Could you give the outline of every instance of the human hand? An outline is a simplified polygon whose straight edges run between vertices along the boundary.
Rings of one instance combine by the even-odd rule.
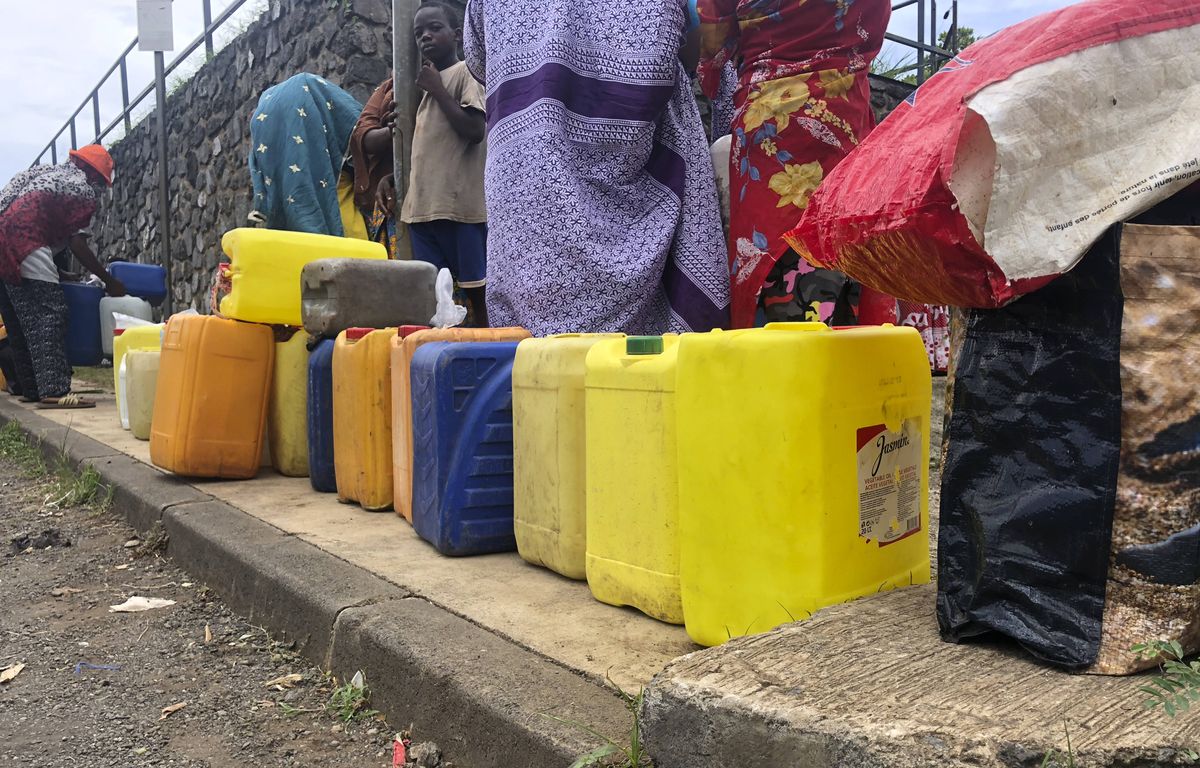
[[[387,104],[381,117],[381,126],[394,133],[397,120],[397,117],[395,109],[396,105],[394,100]]]
[[[390,213],[393,209],[395,201],[395,184],[393,175],[389,174],[382,179],[377,187],[376,196],[376,203],[377,209]]]
[[[444,88],[440,73],[430,60],[424,60],[416,80],[416,85],[422,90],[429,93],[433,93]]]
[[[123,283],[116,278],[110,277],[105,284],[105,289],[107,294],[112,297],[120,297],[126,295],[126,289]]]

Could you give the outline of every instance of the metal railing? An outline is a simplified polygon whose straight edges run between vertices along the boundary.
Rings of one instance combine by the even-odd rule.
[[[69,136],[71,150],[80,147],[78,121],[90,107],[93,127],[91,140],[83,143],[100,143],[122,124],[127,135],[133,128],[133,111],[162,83],[152,82],[130,99],[127,59],[137,49],[138,41],[136,36],[103,75],[84,100],[59,129],[34,161],[33,166],[42,163],[48,154],[51,163],[58,163],[57,145],[64,134]],[[164,67],[161,76],[166,78],[203,45],[207,58],[214,56],[214,33],[228,21],[244,4],[247,0],[232,0],[229,6],[214,19],[212,15],[211,0],[199,0],[203,18],[203,31]],[[122,102],[122,111],[106,126],[102,126],[100,92],[110,81],[119,72]]]
[[[951,0],[950,9],[945,15],[951,22],[946,34],[947,47],[938,47],[938,19],[937,0],[903,0],[892,6],[893,12],[916,5],[917,18],[917,39],[913,40],[908,38],[890,33],[885,34],[885,39],[913,49],[917,52],[915,65],[917,86],[921,84],[944,63],[954,58],[958,51],[958,0]],[[930,37],[926,41],[926,31]],[[927,54],[930,60],[926,62]]]

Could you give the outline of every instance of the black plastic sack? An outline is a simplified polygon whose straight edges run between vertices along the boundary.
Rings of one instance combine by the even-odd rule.
[[[994,631],[1007,635],[1044,660],[1071,669],[1092,665],[1099,651],[1121,444],[1121,384],[1119,359],[1123,308],[1119,267],[1120,226],[1104,234],[1077,267],[1042,289],[998,310],[969,310],[964,342],[957,361],[947,452],[943,470],[938,558],[938,617],[943,639],[957,641]]]

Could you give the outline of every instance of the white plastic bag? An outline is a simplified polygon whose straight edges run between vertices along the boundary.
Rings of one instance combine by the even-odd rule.
[[[117,312],[112,312],[114,328],[119,329],[126,329],[136,327],[155,325],[155,323],[136,317]]]
[[[430,322],[431,326],[437,328],[445,328],[458,326],[464,321],[467,315],[467,309],[454,303],[453,296],[453,279],[448,269],[443,268],[438,273],[435,285],[436,301],[436,311]]]

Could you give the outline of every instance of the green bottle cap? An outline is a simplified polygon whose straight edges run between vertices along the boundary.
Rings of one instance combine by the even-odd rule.
[[[663,353],[663,340],[661,336],[629,336],[626,341],[626,353],[629,355],[655,355]]]

